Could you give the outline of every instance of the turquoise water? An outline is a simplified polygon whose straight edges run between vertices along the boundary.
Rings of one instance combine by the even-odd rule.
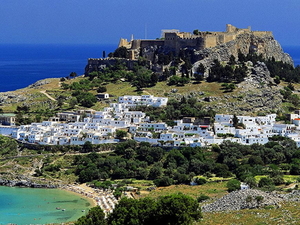
[[[80,196],[63,190],[55,189],[39,189],[27,188],[5,187],[0,187],[0,224],[7,224],[11,223],[20,225],[23,224],[37,224],[60,223],[71,221],[75,221],[80,217],[85,214],[91,206],[90,202]]]

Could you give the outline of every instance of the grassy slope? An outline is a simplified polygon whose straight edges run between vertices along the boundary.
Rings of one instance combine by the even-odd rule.
[[[243,210],[227,212],[209,213],[204,213],[202,221],[195,224],[208,225],[217,225],[215,224],[230,225],[236,224],[243,225],[264,225],[293,224],[299,224],[300,218],[300,211],[298,210],[300,203],[298,202],[290,202],[286,203],[282,203],[281,208],[276,209],[271,207],[270,208],[260,209]]]
[[[41,93],[44,89],[50,96],[56,99],[59,95],[70,96],[72,92],[63,90],[60,87],[58,78],[54,78],[52,79],[48,79],[51,83],[35,88],[25,88],[17,90],[12,93],[19,95],[24,95],[28,97],[28,101],[17,103],[19,104],[3,104],[2,109],[6,112],[11,112],[15,111],[18,105],[29,104],[32,109],[39,109],[43,108],[42,102],[51,100]],[[145,88],[142,94],[149,94],[157,96],[168,96],[173,88],[179,90],[175,93],[182,94],[193,92],[204,92],[203,97],[208,96],[220,96],[223,94],[223,90],[221,90],[221,83],[210,83],[204,82],[197,84],[193,84],[191,83],[181,87],[173,86],[169,86],[164,82],[159,82],[155,87]],[[117,99],[118,96],[127,95],[137,95],[141,94],[136,92],[136,88],[132,87],[128,82],[118,82],[116,83],[110,83],[105,85],[109,94],[113,96],[111,100]],[[108,105],[104,103],[98,102],[93,108],[99,110]],[[83,78],[79,77],[65,82],[69,84],[76,81],[77,82]],[[96,94],[96,90],[91,90],[92,93]],[[45,109],[46,107],[49,105],[45,105]]]
[[[281,208],[275,208],[271,206],[266,208],[241,210],[237,211],[223,212],[203,213],[203,217],[200,222],[194,224],[214,225],[218,224],[227,225],[239,224],[248,225],[261,225],[268,224],[272,225],[279,224],[299,224],[300,218],[300,212],[298,209],[300,206],[300,202],[285,202],[281,204]],[[178,185],[174,185],[167,187],[160,187],[153,191],[149,192],[141,191],[141,197],[151,197],[156,198],[160,196],[181,192],[190,196],[196,198],[201,194],[207,195],[212,199],[208,201],[212,201],[223,196],[227,194],[226,182],[213,182],[198,186]]]
[[[115,83],[109,83],[105,85],[109,94],[112,95],[111,101],[116,101],[118,96],[129,95],[150,94],[156,96],[173,96],[177,94],[187,94],[193,92],[197,93],[202,92],[201,98],[210,96],[215,97],[221,97],[226,94],[228,96],[232,95],[239,96],[239,87],[231,92],[224,92],[221,86],[223,84],[213,82],[211,83],[203,81],[200,83],[190,83],[184,86],[170,86],[165,82],[158,82],[156,86],[147,88],[144,89],[143,93],[137,93],[135,88],[131,86],[128,82],[123,82],[119,81]],[[11,112],[15,111],[18,105],[28,104],[32,110],[43,109],[54,106],[56,104],[46,96],[40,92],[44,90],[51,96],[56,99],[61,95],[68,97],[71,97],[71,91],[62,90],[60,87],[60,83],[58,78],[54,78],[52,79],[48,79],[51,83],[34,88],[25,88],[14,91],[15,94],[20,95],[25,95],[29,98],[27,102],[21,102],[17,104],[7,104],[2,106],[2,109],[7,112]],[[238,98],[224,98],[220,100],[211,102],[203,102],[203,104],[216,104],[228,101],[239,101]],[[108,106],[108,102],[98,102],[92,108],[96,110],[101,110],[103,107]],[[73,82],[78,82],[83,77],[78,77],[74,79],[65,81],[65,83],[69,84]],[[284,103],[282,107],[286,113],[289,105],[290,104]],[[300,87],[300,84],[294,84],[296,92],[297,95]],[[67,103],[62,108],[62,110],[70,110]],[[280,85],[282,89],[284,85],[287,86],[287,83],[282,82]],[[172,89],[177,89],[176,93],[172,95]],[[96,88],[90,92],[96,95]],[[221,108],[218,113],[224,113]],[[241,100],[238,104],[245,104]],[[54,105],[51,106],[51,101]]]

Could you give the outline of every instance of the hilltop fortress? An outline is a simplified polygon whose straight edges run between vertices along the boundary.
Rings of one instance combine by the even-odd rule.
[[[155,46],[162,47],[166,50],[175,52],[175,55],[179,53],[180,49],[185,48],[189,48],[197,50],[200,50],[213,47],[235,40],[238,35],[248,33],[258,37],[273,36],[272,32],[268,31],[251,31],[250,27],[243,29],[238,28],[230,24],[226,24],[226,32],[212,32],[204,31],[206,32],[197,31],[193,33],[187,32],[181,32],[178,30],[162,30],[162,38],[154,40],[149,40],[133,39],[130,41],[121,38],[118,47],[125,47],[129,50],[130,54],[130,59],[135,59],[136,57],[135,51],[141,48],[146,48],[150,46]]]
[[[207,31],[203,32],[196,30],[192,33],[188,32],[181,32],[178,30],[162,30],[161,38],[151,40],[139,39],[133,39],[129,40],[121,38],[119,44],[118,48],[125,47],[127,50],[127,58],[116,58],[112,57],[104,58],[92,58],[88,59],[88,63],[85,69],[86,76],[91,72],[101,70],[108,66],[113,65],[117,62],[124,63],[131,70],[142,56],[147,62],[148,67],[153,71],[160,74],[172,64],[164,64],[159,63],[159,55],[178,56],[181,51],[187,51],[190,56],[191,62],[195,68],[200,62],[209,68],[215,58],[220,61],[229,61],[231,55],[237,58],[239,52],[246,55],[252,52],[262,56],[267,59],[272,57],[277,61],[281,61],[293,65],[293,61],[289,55],[284,53],[279,43],[275,40],[271,31],[252,31],[250,27],[241,29],[227,23],[225,32],[213,32]]]

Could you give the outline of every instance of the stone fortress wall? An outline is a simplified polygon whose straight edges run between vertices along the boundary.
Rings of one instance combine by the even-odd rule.
[[[256,36],[261,36],[259,37],[268,36],[273,36],[271,31],[251,31],[250,27],[243,29],[238,28],[230,24],[226,24],[226,32],[199,32],[198,34],[194,34],[187,32],[181,32],[178,30],[164,30],[162,33],[162,39],[154,40],[134,40],[128,41],[125,39],[120,39],[119,47],[125,47],[131,50],[136,50],[140,48],[145,48],[151,46],[161,46],[167,49],[174,50],[178,54],[181,48],[193,48],[196,50],[200,50],[206,48],[214,47],[218,45],[223,44],[230,41],[235,40],[238,35],[246,33],[250,33]]]
[[[128,59],[117,59],[113,58],[97,59],[88,58],[88,64],[85,69],[85,74],[95,71],[101,70],[108,66],[113,65],[118,61],[124,63],[128,68],[132,68],[137,61],[140,54],[141,49],[145,58],[149,60],[149,62],[153,60],[155,49],[161,48],[166,52],[172,51],[176,54],[180,53],[180,49],[186,48],[190,48],[198,51],[207,48],[212,48],[216,46],[221,45],[234,40],[241,34],[250,34],[259,37],[264,37],[268,36],[273,37],[272,32],[268,31],[251,31],[250,27],[243,29],[241,29],[227,23],[225,32],[208,32],[210,31],[200,32],[200,31],[196,34],[188,32],[181,32],[178,30],[162,30],[162,35],[160,39],[145,40],[143,39],[133,39],[133,36],[130,41],[126,39],[121,38],[118,47],[125,47],[128,49],[129,55]]]

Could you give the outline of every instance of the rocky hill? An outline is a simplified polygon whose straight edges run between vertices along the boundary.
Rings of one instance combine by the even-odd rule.
[[[218,113],[233,113],[241,115],[257,114],[259,112],[269,113],[272,112],[283,111],[284,98],[280,92],[287,84],[283,83],[275,85],[274,80],[270,75],[269,71],[264,63],[259,63],[254,65],[250,62],[247,64],[249,73],[243,82],[239,83],[232,92],[228,92],[222,89],[221,83],[212,83],[203,81],[200,83],[190,83],[183,86],[170,86],[165,82],[160,82],[154,87],[145,88],[143,94],[150,94],[158,96],[166,96],[180,100],[183,96],[187,98],[193,97],[203,104],[206,109],[211,109]],[[0,93],[0,100],[1,108],[7,112],[12,112],[16,110],[16,106],[21,105],[26,105],[33,109],[46,108],[52,109],[57,107],[57,101],[48,98],[44,93],[44,91],[56,99],[61,95],[72,95],[68,92],[59,88],[58,83],[58,79],[45,80],[50,83],[34,87],[30,87],[14,91]],[[106,85],[108,93],[116,97],[120,95],[129,94],[136,95],[132,86],[126,82],[119,82]],[[77,82],[79,77],[67,82]],[[298,85],[294,84],[297,90]],[[299,94],[295,90],[294,94]],[[113,98],[108,101],[114,101]],[[95,109],[98,109],[96,105]]]
[[[284,52],[279,43],[272,35],[258,36],[251,33],[244,33],[246,34],[241,34],[236,37],[236,39],[218,46],[211,48],[206,48],[202,50],[194,52],[195,57],[195,61],[198,61],[194,64],[194,68],[195,67],[202,63],[208,66],[216,59],[220,61],[229,61],[231,55],[235,56],[235,58],[238,58],[238,53],[240,52],[246,55],[250,52],[256,53],[258,55],[262,54],[263,58],[269,59],[273,57],[276,61],[281,61],[293,65],[293,61],[289,54],[285,53]]]
[[[217,46],[198,50],[187,47],[182,49],[181,56],[172,59],[169,50],[155,45],[146,47],[140,52],[150,62],[145,64],[154,70],[161,69],[160,74],[165,74],[161,71],[168,69],[176,68],[176,74],[169,74],[169,78],[173,75],[180,77],[189,75],[190,82],[184,86],[168,85],[168,80],[160,82],[155,86],[143,88],[144,93],[179,99],[183,96],[188,97],[194,97],[203,104],[206,109],[211,109],[218,113],[233,113],[242,115],[253,114],[260,112],[269,113],[287,110],[282,108],[285,101],[281,92],[288,83],[283,82],[279,83],[274,80],[274,73],[272,76],[265,62],[256,62],[246,61],[241,63],[238,58],[240,53],[246,55],[250,53],[254,53],[261,56],[265,59],[272,59],[293,65],[293,60],[288,54],[284,53],[280,45],[274,38],[270,32],[265,35],[258,36],[250,32],[237,35],[235,39]],[[27,88],[18,90],[11,92],[0,93],[0,105],[3,110],[7,112],[11,112],[15,111],[18,105],[25,105],[31,107],[31,109],[39,110],[42,106],[44,110],[50,109],[55,110],[58,106],[59,97],[67,101],[72,98],[72,90],[67,91],[60,87],[59,79],[47,79],[35,83]],[[222,88],[222,82],[228,82],[228,81],[206,82],[205,79],[209,74],[210,69],[214,65],[214,61],[217,60],[225,67],[233,55],[236,60],[236,65],[231,65],[232,68],[240,67],[244,63],[246,70],[246,74],[242,82],[230,81],[235,83],[235,89],[231,91],[227,91]],[[106,87],[108,93],[116,97],[126,94],[135,94],[132,86],[132,82],[125,82],[127,77],[118,77],[119,81],[113,81],[113,84],[105,83],[100,79],[93,82]],[[200,82],[195,82],[193,75],[197,73],[197,70],[200,64],[203,64],[206,70],[204,73],[204,79]],[[81,77],[80,78],[68,79],[65,83],[71,84],[85,78]],[[91,94],[96,94],[97,86],[90,90]],[[159,63],[159,55],[161,60],[166,57],[168,63],[162,62]],[[294,84],[296,90],[292,94],[298,95],[297,89],[298,85]],[[106,59],[101,59],[98,63],[105,63]],[[127,92],[120,92],[120,89],[131,91]],[[127,58],[122,60],[130,62]],[[165,54],[162,58],[160,54]],[[111,62],[111,57],[107,61]],[[93,62],[98,61],[95,58]],[[66,107],[69,104],[64,103]],[[190,67],[186,65],[190,63]]]
[[[274,75],[272,78],[269,70],[264,62],[256,62],[255,64],[250,61],[246,63],[247,67],[247,75],[243,81],[237,84],[237,88],[234,92],[216,96],[212,95],[208,97],[197,96],[199,100],[205,103],[207,109],[212,109],[217,112],[230,113],[245,114],[261,112],[274,112],[281,111],[284,100],[279,91],[287,84],[279,84],[274,81]],[[244,55],[251,53],[262,56],[265,60],[271,59],[285,63],[294,66],[293,61],[289,54],[285,53],[278,42],[274,38],[272,35],[257,36],[251,33],[237,35],[236,39],[223,44],[193,52],[192,60],[194,61],[192,68],[193,73],[196,73],[200,64],[203,64],[206,69],[204,73],[204,77],[208,76],[209,71],[215,60],[226,63],[230,61],[230,57],[234,56],[237,60],[240,52]],[[184,96],[188,97],[189,93]],[[178,99],[180,96],[176,95]]]

